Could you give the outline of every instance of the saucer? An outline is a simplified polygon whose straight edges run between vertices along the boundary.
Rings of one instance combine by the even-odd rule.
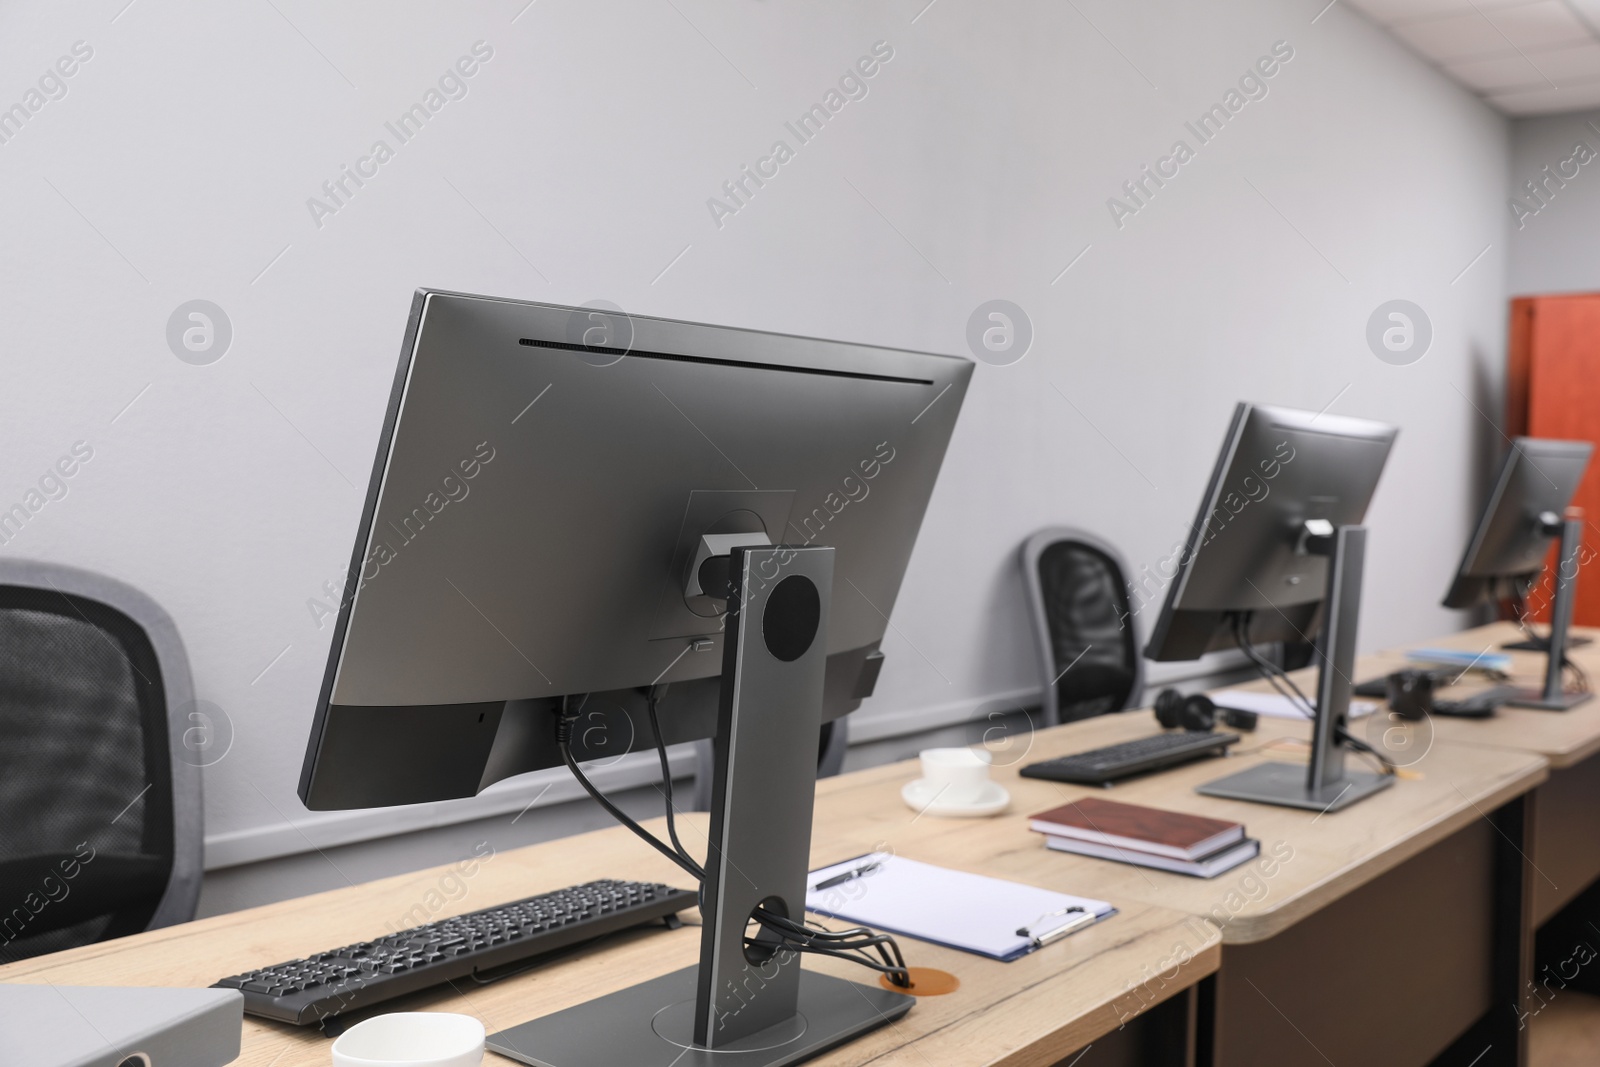
[[[998,783],[993,781],[985,782],[976,801],[965,803],[953,803],[941,798],[939,787],[932,786],[924,779],[917,779],[905,784],[901,791],[901,797],[908,806],[920,813],[946,817],[981,817],[995,814],[1005,809],[1010,801],[1009,792]]]

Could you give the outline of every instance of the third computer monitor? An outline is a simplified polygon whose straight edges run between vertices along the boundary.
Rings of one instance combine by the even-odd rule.
[[[1443,604],[1451,608],[1468,608],[1484,601],[1524,597],[1542,571],[1553,537],[1552,524],[1563,516],[1584,474],[1593,448],[1592,443],[1517,437],[1506,452],[1490,493]]]

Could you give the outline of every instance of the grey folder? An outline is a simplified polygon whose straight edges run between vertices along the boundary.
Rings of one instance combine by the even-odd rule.
[[[242,1028],[243,996],[235,990],[131,987],[81,987],[0,983],[0,1061],[8,1067],[117,1067],[131,1059],[139,1067],[221,1067],[239,1056]]]

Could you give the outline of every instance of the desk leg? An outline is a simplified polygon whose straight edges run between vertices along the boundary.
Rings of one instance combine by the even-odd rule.
[[[1499,834],[1495,863],[1494,1004],[1490,1014],[1490,1036],[1505,1053],[1497,1063],[1527,1065],[1529,1034],[1525,1021],[1527,992],[1532,978],[1534,937],[1532,879],[1534,870],[1528,857],[1532,850],[1536,793],[1528,793],[1502,806],[1492,815]]]
[[[1194,1037],[1194,1053],[1193,1062],[1196,1067],[1215,1067],[1218,1061],[1218,1028],[1220,1020],[1219,1002],[1219,985],[1217,975],[1213,974],[1197,983],[1193,991],[1195,1010],[1193,1027]]]

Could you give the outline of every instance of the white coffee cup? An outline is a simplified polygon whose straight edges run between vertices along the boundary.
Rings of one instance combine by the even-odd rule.
[[[479,1067],[483,1058],[486,1034],[483,1023],[469,1016],[448,1013],[418,1012],[379,1015],[360,1022],[343,1033],[334,1043],[331,1050],[333,1067]]]
[[[938,797],[938,802],[947,805],[963,805],[981,803],[989,792],[991,755],[987,752],[967,747],[928,748],[919,753],[922,774],[921,785],[922,791]]]

